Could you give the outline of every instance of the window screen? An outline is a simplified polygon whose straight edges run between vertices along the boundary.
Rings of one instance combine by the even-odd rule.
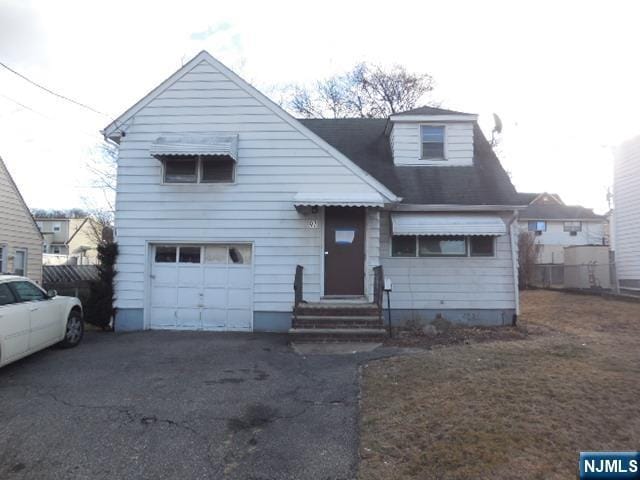
[[[164,181],[167,183],[197,183],[197,160],[193,157],[170,157],[164,161],[165,168],[164,173]]]
[[[444,151],[444,144],[445,126],[429,126],[421,125],[422,159],[438,159],[442,160],[445,158]]]
[[[202,168],[201,181],[203,183],[209,183],[234,182],[234,172],[235,162],[231,157],[225,156],[208,156],[201,159]]]

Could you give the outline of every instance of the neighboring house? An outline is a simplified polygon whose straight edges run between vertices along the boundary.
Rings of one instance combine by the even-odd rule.
[[[36,222],[45,240],[44,249],[44,264],[70,264],[85,265],[97,263],[97,238],[96,233],[99,227],[94,220],[88,217],[84,218],[58,218],[36,217]]]
[[[616,152],[614,168],[614,227],[616,271],[620,288],[640,290],[640,135],[620,145]]]
[[[392,282],[391,305],[394,321],[414,319],[431,320],[441,315],[450,320],[472,324],[510,325],[518,310],[517,269],[517,193],[478,126],[475,115],[427,107],[393,115],[385,119],[297,120],[206,52],[201,52],[103,130],[104,137],[119,143],[116,213],[116,237],[119,247],[116,282],[117,330],[155,328],[260,331],[287,331],[292,325],[292,309],[299,294],[310,305],[320,301],[356,303],[379,299],[378,265]],[[294,297],[294,276],[304,290]]]
[[[564,264],[564,247],[580,245],[606,245],[608,235],[606,217],[595,213],[590,209],[579,206],[565,205],[559,195],[546,192],[542,193],[519,193],[519,199],[528,206],[520,211],[519,218],[520,230],[532,232],[536,237],[536,241],[540,246],[537,263],[544,264]]]
[[[28,277],[41,284],[42,278],[42,251],[43,239],[18,189],[6,167],[1,157],[0,160],[0,273],[11,273]]]

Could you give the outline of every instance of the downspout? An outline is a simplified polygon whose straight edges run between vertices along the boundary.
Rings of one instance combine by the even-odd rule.
[[[518,218],[518,210],[514,210],[512,215],[509,219],[507,225],[510,233],[513,273],[515,304],[515,313],[511,323],[514,327],[517,323],[517,319],[520,314],[519,288],[518,283],[518,248],[517,239],[514,233],[514,227],[517,228],[514,224]]]

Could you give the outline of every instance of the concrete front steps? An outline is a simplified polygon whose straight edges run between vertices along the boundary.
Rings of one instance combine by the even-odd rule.
[[[319,303],[301,303],[295,308],[292,319],[292,327],[289,331],[290,342],[298,343],[353,342],[382,342],[388,334],[379,315],[378,307],[370,303],[317,302]]]

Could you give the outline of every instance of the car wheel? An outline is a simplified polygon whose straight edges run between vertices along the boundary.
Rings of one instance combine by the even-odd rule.
[[[77,346],[83,338],[84,326],[82,316],[76,309],[70,312],[68,317],[64,339],[60,342],[60,346],[64,348],[71,348]]]

